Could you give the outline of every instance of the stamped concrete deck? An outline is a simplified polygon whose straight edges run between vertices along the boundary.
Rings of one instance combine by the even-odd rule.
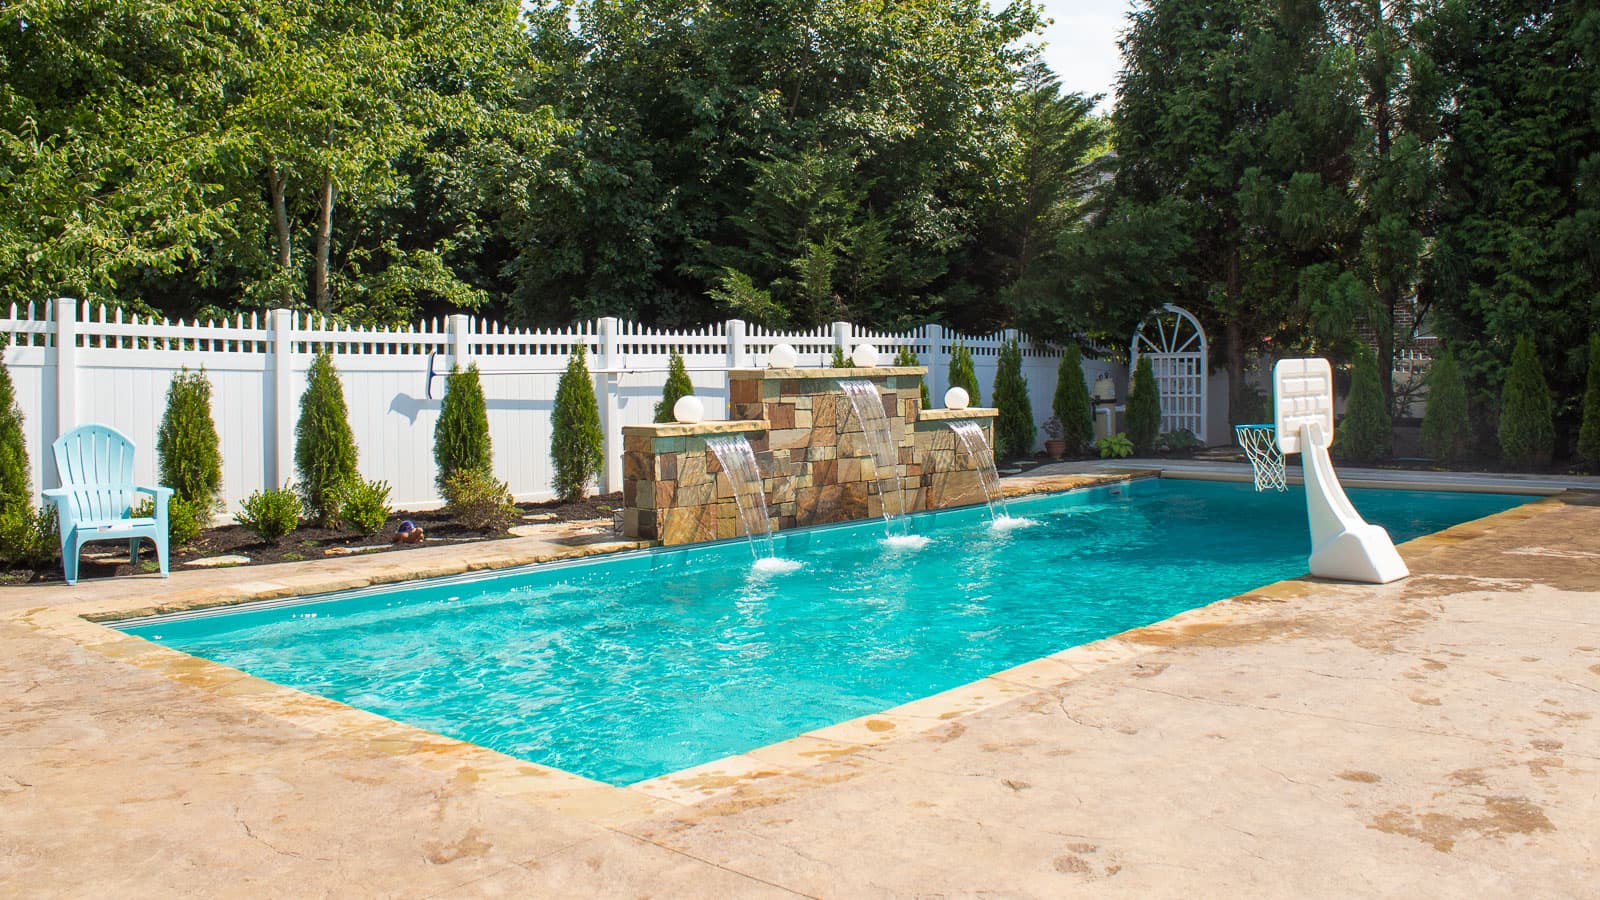
[[[1600,495],[1567,493],[1403,546],[1414,577],[1384,588],[1290,581],[1015,669],[928,701],[629,789],[610,788],[410,728],[110,632],[79,614],[206,603],[212,595],[266,596],[476,565],[502,564],[565,552],[564,545],[507,542],[426,559],[411,553],[287,568],[195,573],[65,588],[0,590],[0,895],[9,896],[868,896],[974,895],[1027,896],[1595,896],[1600,865]]]

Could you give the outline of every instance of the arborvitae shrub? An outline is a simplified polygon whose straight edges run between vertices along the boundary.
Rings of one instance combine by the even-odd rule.
[[[298,525],[301,502],[295,492],[287,488],[256,491],[243,501],[241,512],[235,515],[235,521],[268,542],[276,544],[283,537],[293,532]]]
[[[1154,377],[1152,365],[1148,356],[1141,356],[1136,367],[1133,381],[1126,405],[1126,434],[1135,451],[1141,455],[1150,453],[1154,449],[1160,433],[1161,415],[1159,390]]]
[[[1013,339],[1004,343],[1000,351],[992,401],[999,411],[995,429],[997,455],[1004,457],[1028,455],[1033,449],[1036,434],[1026,380],[1022,373],[1022,355],[1019,342]]]
[[[191,372],[185,368],[171,378],[166,407],[158,432],[157,449],[160,483],[173,489],[174,495],[168,507],[169,537],[174,544],[183,545],[197,537],[200,529],[210,522],[221,491],[221,461],[218,436],[211,413],[211,386],[203,371]]]
[[[296,429],[295,463],[300,480],[299,489],[309,516],[325,527],[339,522],[342,498],[357,477],[357,451],[350,427],[341,383],[329,353],[324,352],[317,355],[310,369],[306,391],[301,397],[299,418]]]
[[[920,360],[911,348],[903,345],[899,350],[894,364],[903,367],[920,365]],[[926,409],[930,407],[928,389],[926,377],[921,377],[919,381],[921,408]]]
[[[1588,345],[1588,363],[1586,389],[1583,397],[1582,416],[1578,440],[1578,453],[1590,471],[1600,472],[1600,332],[1591,335]]]
[[[968,394],[971,406],[978,407],[982,405],[978,381],[970,349],[958,341],[953,349],[948,371],[948,383],[950,387],[963,387]]]
[[[385,481],[355,479],[345,494],[341,518],[344,523],[364,535],[374,534],[383,528],[391,513],[388,503],[392,487]]]
[[[1421,436],[1424,452],[1439,463],[1448,464],[1459,457],[1466,444],[1470,429],[1466,390],[1457,362],[1448,350],[1444,349],[1435,356],[1427,376],[1427,396]]]
[[[587,368],[584,350],[580,345],[571,357],[558,385],[553,413],[551,453],[555,470],[553,487],[562,502],[574,502],[584,499],[590,480],[600,474],[603,464],[603,437],[591,377]]]
[[[0,335],[0,514],[16,508],[31,512],[33,505],[32,476],[23,428],[23,417],[15,396],[15,389],[4,360],[5,351],[9,342],[8,336]]]
[[[1371,461],[1388,454],[1391,446],[1393,425],[1380,385],[1375,355],[1363,345],[1359,345],[1355,353],[1351,384],[1345,416],[1336,429],[1332,451],[1343,459],[1362,462]]]
[[[1067,452],[1078,453],[1093,440],[1093,421],[1090,399],[1082,368],[1080,348],[1075,344],[1069,344],[1064,349],[1058,370],[1057,384],[1052,400],[1052,411],[1061,424]]]
[[[434,456],[437,470],[436,483],[441,489],[448,479],[459,471],[492,471],[492,449],[484,395],[478,368],[474,362],[464,371],[454,370],[447,376],[446,389],[434,435]]]
[[[0,512],[0,567],[18,566],[28,568],[42,568],[58,560],[60,555],[60,541],[55,506],[35,510],[30,506],[15,503]]]
[[[678,400],[685,396],[694,395],[694,388],[683,359],[677,351],[673,350],[670,357],[667,380],[663,388],[663,398],[655,407],[654,423],[670,423],[675,421],[674,408]]]
[[[841,348],[835,346],[830,362],[831,368],[853,368],[854,364],[853,360],[845,355]]]
[[[1513,352],[1510,368],[1503,389],[1498,434],[1501,450],[1506,463],[1514,467],[1527,468],[1549,459],[1554,443],[1553,406],[1549,390],[1537,356],[1535,345],[1531,337],[1524,335],[1519,338]]]

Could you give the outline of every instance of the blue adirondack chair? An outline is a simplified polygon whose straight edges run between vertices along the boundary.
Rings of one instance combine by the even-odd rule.
[[[133,485],[134,443],[119,432],[104,425],[83,425],[58,438],[52,446],[62,487],[43,491],[45,499],[56,507],[60,529],[64,574],[69,585],[78,581],[79,555],[84,544],[94,541],[128,540],[131,560],[137,560],[140,541],[145,537],[155,541],[162,577],[168,576],[168,501],[174,491],[166,486],[146,487]],[[154,499],[154,518],[134,518],[129,515],[136,494],[147,494]]]

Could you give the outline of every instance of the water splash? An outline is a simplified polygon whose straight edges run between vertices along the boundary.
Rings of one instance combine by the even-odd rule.
[[[708,436],[707,445],[721,463],[724,476],[728,478],[732,487],[742,526],[747,537],[753,558],[760,562],[774,558],[775,554],[764,486],[752,447],[744,435]]]
[[[903,484],[898,475],[898,452],[889,421],[884,411],[882,398],[875,385],[865,380],[840,381],[840,387],[847,397],[862,427],[874,464],[874,475],[878,481],[886,532],[890,539],[909,536],[909,525],[905,517],[907,507]]]
[[[1038,520],[1026,517],[1013,516],[1009,514],[1001,514],[993,519],[990,527],[992,531],[1002,533],[1035,526],[1041,523]]]
[[[798,560],[786,559],[773,556],[759,559],[753,564],[752,573],[761,576],[768,576],[791,573],[803,567],[803,563]]]
[[[922,535],[904,534],[902,535],[892,535],[885,538],[882,542],[885,546],[893,550],[910,551],[919,550],[928,545],[932,539]]]
[[[1001,526],[1002,520],[1013,520],[1007,509],[991,449],[981,426],[972,421],[951,421],[950,427],[976,465],[989,508],[993,525],[998,530],[1027,526],[1011,525]]]

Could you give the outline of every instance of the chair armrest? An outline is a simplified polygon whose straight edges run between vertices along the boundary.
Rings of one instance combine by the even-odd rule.
[[[56,488],[46,489],[42,491],[42,496],[51,501],[69,496],[73,490],[69,488],[62,487]]]
[[[148,494],[159,502],[170,498],[175,493],[173,488],[162,486],[136,486],[132,489],[138,493]]]

